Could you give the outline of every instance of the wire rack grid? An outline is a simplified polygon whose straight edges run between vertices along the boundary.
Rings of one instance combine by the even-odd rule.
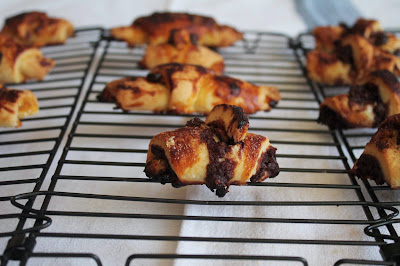
[[[365,146],[369,141],[374,133],[376,132],[376,128],[366,128],[362,129],[335,130],[343,141],[344,147],[345,147],[352,162],[351,166],[355,163],[364,150]],[[370,200],[376,203],[381,203],[399,209],[400,203],[400,191],[396,190],[392,190],[389,186],[385,185],[381,186],[375,184],[374,181],[365,180],[361,180],[358,182],[362,183],[365,193]],[[369,228],[367,230],[386,227],[385,233],[374,233],[367,231],[368,234],[372,236],[377,236],[393,244],[385,247],[381,250],[383,257],[387,257],[391,253],[392,255],[394,249],[400,250],[400,239],[399,234],[400,232],[399,219],[391,219],[390,221],[378,224]],[[328,86],[310,81],[310,85],[317,91],[318,91],[321,99],[340,94],[348,93],[348,86]],[[302,58],[301,62],[304,68],[306,64],[305,54],[313,49],[315,45],[313,37],[310,33],[306,33],[299,36],[299,46],[302,51]],[[400,30],[390,30],[391,33],[396,35],[398,39],[400,36]],[[381,217],[385,217],[387,214],[382,208],[378,212]],[[397,253],[397,263],[400,258],[398,251]]]
[[[32,264],[62,262],[105,264],[201,264],[211,260],[215,264],[278,263],[298,265],[339,265],[347,263],[362,264],[395,265],[391,262],[384,262],[379,254],[380,247],[387,245],[377,228],[370,229],[379,236],[373,238],[364,234],[364,228],[385,222],[398,214],[398,210],[366,199],[360,186],[354,176],[348,174],[349,166],[340,134],[316,123],[321,98],[319,89],[305,77],[301,51],[291,39],[281,34],[246,32],[245,41],[219,51],[225,59],[226,74],[258,84],[276,85],[281,92],[282,100],[270,113],[260,112],[250,116],[250,132],[266,135],[278,149],[277,156],[281,169],[280,176],[261,183],[240,187],[231,187],[225,198],[219,199],[203,186],[187,186],[176,190],[168,184],[163,186],[148,179],[143,172],[149,140],[157,133],[177,128],[196,115],[160,115],[147,112],[124,113],[113,109],[113,104],[99,102],[95,99],[107,82],[127,76],[144,76],[148,72],[136,67],[144,52],[144,47],[129,48],[123,43],[104,39],[98,47],[101,57],[82,105],[79,110],[48,189],[19,195],[12,198],[13,205],[23,209],[24,214],[39,216],[29,237],[34,244],[34,250],[24,254],[24,262]]]
[[[65,45],[46,47],[41,49],[44,55],[55,60],[56,66],[42,82],[29,82],[22,84],[5,84],[9,88],[28,89],[34,92],[38,99],[40,110],[38,115],[22,120],[23,127],[16,129],[0,129],[0,207],[2,211],[0,218],[1,227],[0,234],[0,249],[11,258],[18,256],[17,252],[8,253],[8,249],[15,245],[24,245],[21,237],[13,239],[8,248],[6,242],[19,232],[27,233],[39,228],[43,228],[49,225],[50,220],[46,219],[42,225],[32,227],[37,215],[26,213],[11,205],[9,201],[12,196],[23,193],[39,191],[43,183],[60,145],[74,111],[91,63],[103,30],[99,28],[76,29],[75,35],[67,41]],[[33,201],[28,201],[25,206],[32,206]]]

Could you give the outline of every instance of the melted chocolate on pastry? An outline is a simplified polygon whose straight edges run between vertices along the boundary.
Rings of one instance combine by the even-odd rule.
[[[276,177],[279,173],[280,171],[279,166],[276,160],[276,148],[272,147],[271,147],[260,157],[258,166],[259,168],[256,173],[256,174],[251,177],[250,181],[253,182],[258,182],[262,180],[265,176],[265,173],[267,173],[267,176],[270,178]]]
[[[3,101],[11,103],[15,103],[18,99],[19,95],[22,91],[11,89],[7,89],[7,88],[0,85],[0,100]],[[1,104],[0,106],[1,108]]]
[[[351,123],[350,123],[346,120],[339,114],[327,106],[323,105],[320,109],[319,118],[318,116],[317,122],[320,123],[327,125],[330,129],[336,129],[340,128],[344,129],[348,129],[357,127],[357,126]]]
[[[374,156],[367,154],[362,154],[358,160],[357,159],[356,166],[352,169],[353,174],[365,180],[368,179],[372,179],[379,185],[383,184],[385,182],[384,179],[382,170],[378,161]]]
[[[343,46],[339,46],[339,44],[336,48],[336,54],[339,59],[340,60],[345,63],[352,64],[350,65],[354,66],[354,61],[352,47],[349,45]]]

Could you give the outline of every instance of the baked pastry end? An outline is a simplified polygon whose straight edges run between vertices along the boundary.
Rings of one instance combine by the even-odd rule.
[[[31,91],[27,90],[20,90],[10,89],[0,85],[0,127],[20,127],[22,124],[20,120],[21,119],[27,116],[36,114],[38,112],[39,108],[37,100],[35,96]]]
[[[356,162],[352,170],[355,175],[365,180],[370,179],[374,180],[379,185],[386,183],[393,189],[400,189],[400,159],[399,155],[400,141],[400,114],[397,114],[390,117],[379,127],[377,132],[372,137],[370,141],[366,146],[364,152]]]

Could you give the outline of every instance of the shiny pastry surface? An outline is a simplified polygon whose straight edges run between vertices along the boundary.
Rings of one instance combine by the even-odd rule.
[[[55,63],[52,59],[45,58],[40,50],[36,48],[16,43],[13,39],[3,35],[0,35],[0,83],[20,83],[32,79],[43,80],[50,70],[54,67]]]
[[[396,76],[388,70],[383,71],[378,71],[371,73],[363,83],[351,86],[348,94],[327,97],[320,107],[320,113],[318,121],[329,126],[332,129],[340,128],[344,129],[349,128],[376,127],[380,125],[386,118],[392,115],[400,113],[400,84]]]
[[[262,110],[268,111],[277,104],[280,99],[279,91],[275,87],[265,86],[257,86],[251,83],[230,77],[217,75],[211,70],[200,66],[171,63],[156,67],[145,77],[140,77],[126,78],[114,81],[108,83],[105,88],[99,96],[99,101],[116,102],[117,106],[125,111],[140,110],[147,110],[155,112],[182,114],[198,113],[207,114],[211,111],[214,106],[221,104],[228,104],[240,106],[245,112],[250,114]]]
[[[150,142],[146,161],[145,172],[148,177],[163,183],[170,182],[176,188],[184,185],[205,184],[211,191],[215,190],[218,197],[223,197],[228,191],[230,185],[245,185],[249,179],[253,182],[260,182],[270,177],[275,177],[279,172],[279,166],[274,155],[276,150],[265,136],[247,133],[248,123],[248,118],[240,107],[228,105],[217,105],[210,113],[205,122],[197,118],[188,121],[185,127],[156,135]]]
[[[0,84],[0,127],[20,127],[22,124],[20,120],[21,119],[27,116],[36,114],[38,112],[39,108],[37,100],[35,96],[31,91],[27,90],[21,90],[11,89],[7,88]]]
[[[141,67],[151,69],[159,65],[170,63],[175,63],[199,65],[211,69],[218,74],[222,74],[224,67],[224,60],[222,56],[208,48],[197,44],[197,35],[191,34],[186,30],[171,30],[168,42],[162,44],[150,45],[146,48],[146,52],[144,57],[139,64]]]
[[[235,29],[231,27],[223,25],[219,25],[213,18],[209,17],[186,13],[175,13],[165,12],[163,13],[154,13],[148,16],[141,17],[135,20],[130,26],[118,27],[111,29],[111,36],[117,39],[125,41],[131,46],[142,44],[156,44],[165,43],[169,40],[170,31],[174,29],[184,29],[198,36],[198,43],[201,45],[217,47],[231,46],[235,42],[243,38],[243,34]]]
[[[394,189],[400,189],[400,158],[399,154],[400,144],[400,114],[396,114],[386,119],[380,126],[377,131],[372,137],[370,141],[366,146],[364,151],[360,157],[356,162],[352,170],[353,173],[360,178],[365,179],[372,179],[379,185],[386,183],[389,186]]]
[[[2,34],[11,38],[19,44],[35,46],[38,47],[48,45],[63,44],[67,38],[73,35],[74,31],[73,25],[68,21],[64,19],[48,17],[46,13],[40,12],[29,12],[27,13],[23,13],[6,19],[4,26],[1,31]]]
[[[378,21],[374,20],[358,19],[352,27],[346,25],[318,27],[313,30],[313,34],[315,38],[316,48],[307,54],[307,66],[308,76],[313,80],[326,85],[340,85],[358,83],[365,79],[372,72],[382,70],[388,70],[392,72],[397,76],[400,76],[400,58],[397,56],[400,51],[400,41],[393,35],[383,31]]]

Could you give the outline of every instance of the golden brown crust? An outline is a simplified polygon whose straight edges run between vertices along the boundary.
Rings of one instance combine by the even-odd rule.
[[[394,74],[386,70],[384,71],[378,71],[371,73],[369,77],[361,85],[352,85],[348,94],[335,96],[331,97],[327,97],[320,107],[320,111],[319,122],[328,125],[331,129],[342,128],[376,127],[389,116],[400,113],[400,84]]]
[[[9,89],[5,87],[0,84],[0,127],[19,127],[22,125],[20,120],[26,116],[36,114],[39,109],[36,97],[31,91],[27,90],[21,90]]]
[[[307,55],[307,68],[309,77],[317,82],[329,85],[341,85],[346,84],[359,83],[367,77],[371,72],[379,70],[388,70],[394,73],[395,75],[400,76],[400,58],[393,54],[400,52],[400,41],[393,35],[383,31],[378,21],[374,20],[358,19],[355,24],[351,27],[342,24],[338,26],[316,27],[313,31],[316,43],[316,49]]]
[[[174,29],[184,29],[198,36],[198,42],[200,45],[220,47],[225,46],[229,46],[238,40],[243,38],[242,34],[233,28],[226,26],[217,24],[215,20],[209,17],[208,17],[185,13],[172,13],[167,12],[163,13],[154,13],[149,16],[139,18],[134,21],[131,26],[125,27],[119,27],[111,29],[111,36],[117,39],[125,41],[132,46],[140,44],[155,44],[166,43],[169,37],[170,31]]]
[[[336,44],[341,41],[341,40],[349,35],[356,35],[361,37],[368,41],[372,45],[376,48],[387,52],[394,53],[400,48],[400,41],[392,34],[384,32],[379,22],[375,20],[371,20],[359,18],[352,27],[348,27],[347,25],[341,24],[338,26],[332,26],[318,27],[314,28],[313,33],[316,43],[316,49],[321,50],[327,52],[334,52]]]
[[[317,27],[313,29],[312,33],[315,39],[316,50],[319,50],[327,52],[333,52],[335,49],[335,42],[340,39],[344,31],[344,27],[334,26],[325,26],[323,27]]]
[[[184,128],[158,134],[150,141],[145,170],[146,175],[151,178],[163,182],[171,182],[174,187],[191,184],[206,184],[213,192],[216,188],[216,194],[221,197],[225,195],[230,185],[244,185],[249,178],[252,182],[260,182],[269,177],[275,177],[279,172],[279,167],[276,161],[275,148],[270,145],[268,138],[250,133],[244,133],[243,139],[236,143],[230,143],[225,136],[232,135],[240,135],[244,132],[235,133],[233,127],[219,127],[212,121],[225,120],[225,117],[230,117],[232,121],[241,121],[245,115],[244,111],[237,107],[220,105],[211,110],[210,116],[214,117],[210,123],[205,123],[197,118],[190,120]],[[235,129],[241,132],[241,127]],[[224,114],[224,110],[229,113]]]
[[[312,51],[307,54],[307,67],[308,75],[312,80],[329,85],[341,85],[346,84],[359,83],[366,79],[370,73],[379,70],[389,70],[399,77],[400,73],[400,58],[394,55],[376,48],[372,45],[364,38],[358,35],[348,35],[336,46],[334,54],[323,51],[317,50]]]
[[[0,58],[0,83],[20,83],[30,79],[34,79],[43,80],[49,71],[54,67],[55,63],[53,60],[44,57],[39,49],[19,44],[18,44],[13,40],[3,35],[0,35],[0,54],[2,55]]]
[[[378,184],[383,184],[385,181],[391,188],[398,189],[400,188],[400,160],[398,154],[400,146],[399,147],[400,141],[400,114],[396,114],[386,119],[384,123],[382,123],[378,130],[372,137],[370,141],[367,145],[363,153],[356,162],[352,170],[355,175],[363,179],[372,179]]]
[[[48,17],[46,13],[38,12],[31,12],[27,13],[23,13],[6,19],[5,24],[0,34],[2,34],[11,38],[19,44],[30,45],[38,47],[48,45],[61,44],[65,42],[67,38],[73,35],[74,30],[73,26],[69,21],[62,19]]]
[[[211,69],[218,74],[222,74],[224,67],[224,60],[222,56],[204,46],[197,45],[197,38],[186,30],[172,30],[169,39],[168,43],[153,45],[149,45],[146,49],[145,55],[139,64],[142,67],[151,69],[159,65],[170,63],[175,63],[199,65]]]
[[[206,114],[210,112],[214,106],[221,104],[227,104],[240,106],[244,109],[246,113],[253,113],[260,110],[270,110],[280,99],[280,95],[277,89],[273,87],[259,86],[240,80],[224,76],[215,75],[211,70],[198,66],[172,63],[159,66],[153,69],[147,78],[135,78],[131,80],[124,79],[108,83],[99,98],[104,101],[112,101],[116,100],[118,106],[126,111],[135,110],[148,110],[158,112],[167,112],[180,114],[187,113],[202,113]],[[128,98],[120,94],[129,95]],[[141,104],[139,109],[137,104]]]

